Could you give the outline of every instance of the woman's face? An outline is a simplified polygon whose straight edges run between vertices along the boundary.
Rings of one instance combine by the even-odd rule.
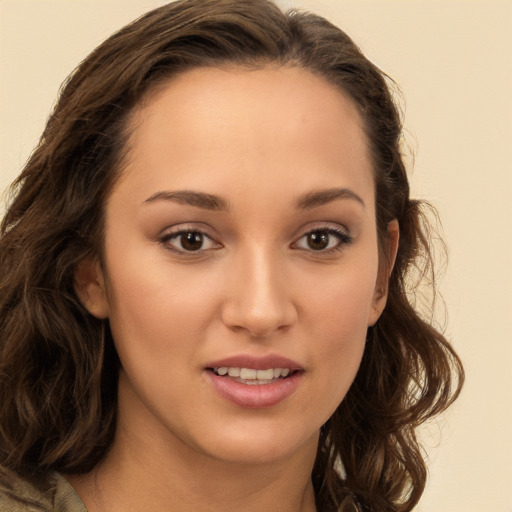
[[[334,86],[302,69],[285,67],[254,70],[199,69],[182,74],[149,99],[134,115],[128,153],[122,175],[107,202],[103,266],[95,265],[76,279],[96,273],[80,292],[92,314],[108,318],[122,366],[119,387],[119,429],[125,437],[159,450],[170,448],[233,462],[262,462],[276,460],[306,451],[315,453],[319,429],[343,399],[356,374],[363,352],[367,327],[375,322],[386,298],[379,272],[372,167],[360,117],[352,102]]]

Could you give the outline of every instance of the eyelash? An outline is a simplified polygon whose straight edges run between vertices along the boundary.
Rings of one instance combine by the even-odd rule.
[[[337,241],[336,245],[332,247],[328,247],[320,249],[306,248],[300,248],[303,250],[318,254],[329,254],[341,250],[346,246],[353,242],[353,237],[345,230],[341,228],[328,226],[330,227],[319,227],[310,230],[300,237],[294,245],[298,245],[298,242],[314,234],[328,235],[330,237],[335,237]],[[328,241],[329,245],[330,241]]]
[[[353,237],[345,230],[341,228],[328,226],[330,227],[320,227],[312,229],[303,234],[292,246],[298,249],[316,254],[329,254],[341,250],[346,246],[353,242]],[[207,251],[222,248],[221,244],[217,242],[210,236],[202,230],[195,228],[182,228],[178,230],[164,235],[160,238],[159,242],[169,250],[182,255],[200,255]],[[299,247],[299,241],[304,240],[308,243],[307,238],[315,234],[325,237],[327,234],[327,247],[315,249],[311,247]],[[183,247],[184,237],[188,235],[199,236],[201,247],[195,250],[188,250]],[[181,248],[175,247],[172,243],[173,239],[179,241]],[[203,248],[205,241],[209,241],[214,246],[206,248]],[[331,242],[330,237],[335,237],[337,241],[334,246],[330,247]]]
[[[200,255],[209,250],[220,248],[222,245],[216,242],[206,233],[202,230],[195,228],[182,228],[178,230],[170,233],[167,233],[160,238],[159,242],[169,250],[184,255]],[[188,250],[183,247],[184,235],[199,235],[201,238],[201,247],[205,241],[209,241],[215,246],[204,249],[202,247],[196,250]],[[172,245],[173,240],[180,241],[182,246],[181,249]]]

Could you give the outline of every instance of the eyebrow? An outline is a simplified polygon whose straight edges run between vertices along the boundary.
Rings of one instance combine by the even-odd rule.
[[[186,190],[181,191],[160,191],[150,196],[144,203],[150,203],[161,200],[174,202],[214,211],[229,211],[228,203],[221,197],[214,195],[205,193]],[[346,188],[332,188],[328,189],[310,192],[300,197],[297,203],[297,208],[303,210],[312,209],[340,199],[347,199],[354,200],[362,205],[364,209],[365,204],[361,197],[350,189]]]
[[[361,197],[349,188],[330,188],[328,189],[310,192],[298,199],[297,206],[298,208],[303,210],[315,208],[329,203],[336,200],[345,199],[354,200],[359,203],[365,208],[365,203]]]
[[[225,200],[217,196],[205,193],[185,190],[180,191],[161,191],[154,194],[144,201],[144,203],[150,203],[161,200],[176,202],[176,203],[198,207],[203,209],[217,211],[228,211],[228,205]]]

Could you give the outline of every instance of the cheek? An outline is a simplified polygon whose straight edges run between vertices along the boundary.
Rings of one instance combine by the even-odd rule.
[[[164,255],[159,255],[152,260],[147,254],[143,257],[134,252],[132,257],[128,257],[129,250],[124,257],[115,259],[115,265],[110,265],[109,280],[110,324],[113,338],[122,364],[125,369],[138,378],[154,377],[158,368],[173,368],[172,378],[179,383],[178,369],[195,364],[194,355],[203,338],[206,327],[215,313],[212,298],[203,290],[198,290],[201,278],[190,280],[187,272],[179,272],[169,264]]]
[[[167,338],[171,327],[174,331],[194,326],[199,329],[203,327],[213,308],[212,293],[215,288],[211,285],[214,278],[207,266],[178,266],[172,263],[164,249],[155,246],[151,243],[127,245],[121,255],[113,243],[108,266],[109,270],[109,299],[111,306],[111,322],[125,326],[130,326],[131,331],[136,332],[140,329],[152,331],[167,330]]]
[[[367,296],[361,297],[354,293],[344,293],[338,292],[327,305],[325,300],[322,309],[318,309],[317,316],[318,326],[316,336],[316,349],[318,353],[318,364],[326,378],[339,386],[343,395],[355,376],[361,360],[365,344],[368,325],[368,301]]]
[[[308,288],[309,320],[307,324],[309,331],[308,336],[313,345],[314,369],[319,377],[319,388],[330,390],[325,397],[331,414],[343,399],[354,379],[359,367],[364,351],[368,326],[368,320],[372,310],[375,285],[377,274],[377,259],[370,258],[367,262],[360,260],[358,265],[350,265],[344,270],[338,267],[328,279],[321,279],[322,287],[316,287],[310,282]],[[317,284],[321,281],[317,279]]]
[[[198,349],[204,341],[206,328],[215,312],[212,298],[198,290],[199,280],[191,282],[185,271],[180,273],[166,265],[146,265],[142,269],[140,264],[118,260],[115,269],[110,273],[111,288],[110,301],[111,305],[110,324],[113,338],[122,366],[135,389],[145,397],[144,402],[150,406],[156,396],[186,396],[190,369],[198,366],[197,357]]]
[[[369,316],[374,304],[375,289],[378,271],[378,260],[373,251],[368,251],[365,255],[362,251],[338,266],[321,270],[314,273],[303,273],[302,283],[304,302],[304,310],[309,309],[310,323],[315,321],[329,331],[348,334],[353,331],[358,332],[366,332]]]

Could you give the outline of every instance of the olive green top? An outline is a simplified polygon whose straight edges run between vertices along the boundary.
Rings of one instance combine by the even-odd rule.
[[[44,480],[38,479],[37,483],[31,482],[18,476],[7,475],[2,471],[0,474],[0,512],[87,512],[86,508],[70,484],[59,473],[53,473],[47,476]]]

